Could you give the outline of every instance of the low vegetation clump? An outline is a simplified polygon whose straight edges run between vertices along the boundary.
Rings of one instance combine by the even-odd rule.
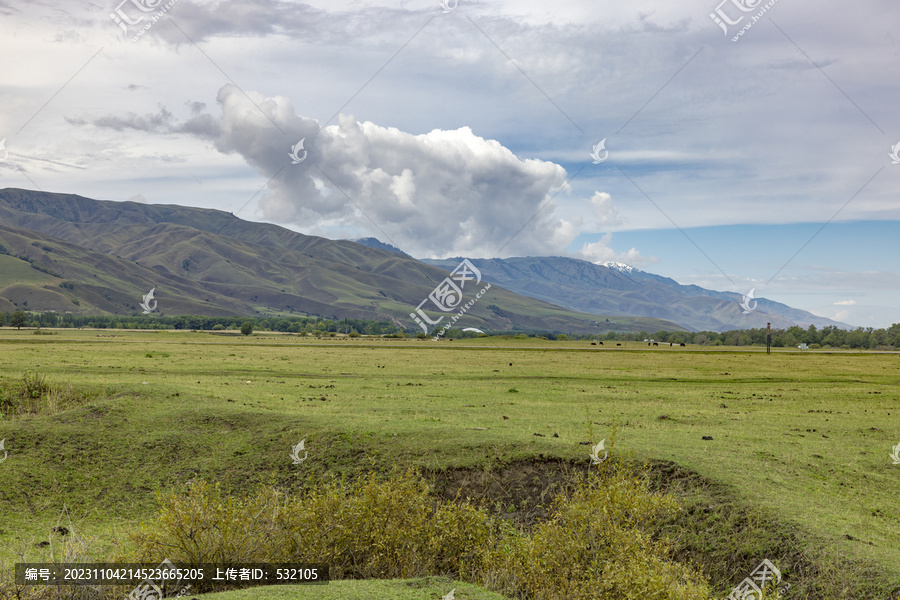
[[[52,385],[42,373],[25,372],[20,379],[11,382],[0,380],[0,419],[9,419],[23,416],[27,414],[52,414],[70,407],[80,399],[81,395],[74,390],[71,385]]]
[[[331,579],[390,579],[444,575],[485,587],[512,598],[585,600],[594,598],[697,600],[711,598],[707,582],[693,566],[671,561],[668,541],[653,534],[659,519],[679,509],[672,498],[650,492],[642,476],[604,463],[574,486],[574,492],[558,495],[548,519],[529,529],[491,515],[468,501],[439,501],[431,492],[428,482],[416,472],[395,470],[387,477],[371,473],[355,481],[337,480],[308,486],[308,490],[287,496],[272,485],[263,486],[250,496],[238,497],[224,494],[219,486],[197,481],[181,493],[160,494],[158,514],[131,535],[134,550],[108,558],[112,562],[160,563],[165,557],[182,566],[203,564],[296,563],[328,565]],[[15,587],[9,580],[0,591],[21,600],[118,598],[128,593],[124,586],[91,589],[83,586],[65,588]],[[66,551],[66,561],[78,560],[87,550],[79,547],[79,558]],[[190,588],[193,594],[210,590],[201,585]]]
[[[518,536],[518,546],[514,551],[500,554],[497,559],[510,565],[504,571],[507,577],[512,576],[503,588],[515,588],[518,597],[540,599],[573,598],[599,598],[633,599],[658,598],[698,599],[710,597],[707,583],[689,566],[670,561],[669,541],[658,537],[653,533],[658,519],[676,512],[678,507],[673,498],[650,493],[641,479],[621,469],[609,469],[589,478],[570,495],[557,497],[550,519],[536,526],[530,535]]]
[[[640,475],[604,464],[575,486],[574,492],[556,497],[550,517],[529,531],[493,516],[467,501],[443,502],[436,499],[425,479],[413,471],[394,471],[388,478],[371,473],[356,481],[337,480],[310,487],[304,492],[288,496],[269,485],[244,498],[224,495],[218,486],[197,482],[184,492],[159,496],[159,514],[132,536],[136,546],[135,554],[115,559],[153,563],[168,558],[179,564],[281,562],[329,565],[332,579],[402,578],[447,575],[489,588],[510,597],[536,599],[650,598],[696,600],[710,597],[707,582],[693,567],[671,561],[668,542],[653,533],[659,519],[679,509],[672,498],[651,492]]]

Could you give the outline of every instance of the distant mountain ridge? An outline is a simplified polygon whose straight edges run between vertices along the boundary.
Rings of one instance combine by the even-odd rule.
[[[394,252],[350,242],[303,235],[272,224],[247,222],[223,211],[171,205],[158,205],[94,200],[80,196],[8,188],[0,190],[0,311],[7,312],[23,306],[29,310],[100,314],[140,314],[139,301],[153,287],[160,314],[241,315],[266,316],[314,315],[326,317],[389,320],[406,329],[417,327],[409,315],[447,275],[446,271]],[[600,333],[613,329],[631,331],[682,330],[676,323],[644,317],[612,317],[609,321],[514,293],[493,282],[492,288],[459,320],[459,326],[491,330],[531,330]],[[434,310],[429,313],[434,319],[448,315]]]
[[[369,247],[396,253],[408,257],[412,258],[411,256],[395,246],[387,243],[382,242],[376,238],[372,237],[366,237],[355,239],[350,241]]]
[[[769,321],[774,328],[785,328],[797,325],[806,328],[812,323],[817,327],[834,326],[850,330],[849,325],[763,298],[756,298],[756,309],[746,315],[741,307],[742,294],[709,290],[693,285],[683,285],[670,278],[646,272],[621,263],[607,266],[567,257],[520,257],[503,259],[472,259],[486,278],[520,294],[548,301],[581,312],[606,315],[634,315],[671,320],[693,330],[722,331],[726,330],[765,327]],[[457,258],[439,259],[423,259],[426,263],[442,267],[459,262]]]

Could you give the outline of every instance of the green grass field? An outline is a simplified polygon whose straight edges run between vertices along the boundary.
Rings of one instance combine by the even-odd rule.
[[[900,373],[897,354],[800,352],[751,349],[651,348],[639,343],[597,346],[579,342],[485,338],[452,341],[327,338],[321,339],[259,333],[249,337],[186,332],[54,331],[44,335],[0,329],[0,388],[14,384],[27,371],[43,374],[54,387],[72,386],[67,398],[88,397],[52,414],[0,419],[0,435],[10,456],[0,464],[0,564],[9,567],[23,556],[34,563],[48,557],[60,539],[49,528],[70,523],[100,553],[126,545],[125,531],[154,514],[155,493],[198,479],[220,482],[226,491],[243,492],[272,478],[288,487],[307,472],[354,475],[375,468],[413,465],[433,474],[451,469],[497,470],[516,464],[560,458],[573,469],[589,468],[588,445],[617,431],[613,454],[652,461],[658,474],[675,465],[691,475],[676,482],[660,474],[660,481],[694,507],[674,529],[686,556],[698,558],[723,596],[765,558],[772,559],[793,582],[825,577],[836,598],[887,598],[887,590],[900,585],[900,468],[887,456],[900,439]],[[228,600],[283,597],[278,588],[221,595]],[[288,452],[303,437],[310,457],[301,465],[293,465]],[[814,597],[797,586],[788,598]],[[354,598],[375,597],[375,592],[352,591]],[[389,597],[432,598],[433,592]],[[462,598],[491,598],[474,592]]]

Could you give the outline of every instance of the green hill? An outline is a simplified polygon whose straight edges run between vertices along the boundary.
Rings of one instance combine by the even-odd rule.
[[[0,266],[0,311],[22,306],[30,310],[98,314],[137,314],[143,294],[154,288],[160,314],[245,315],[288,315],[389,320],[402,327],[416,327],[409,314],[448,274],[444,270],[395,253],[354,243],[304,235],[270,224],[246,222],[222,211],[187,207],[92,200],[76,195],[5,189],[0,191],[0,248],[6,255]],[[522,296],[494,285],[457,323],[462,327],[497,330],[538,330],[601,334],[609,330],[683,330],[676,323],[652,318],[614,317],[610,321]],[[431,312],[433,318],[447,313]],[[466,300],[475,297],[466,290]]]

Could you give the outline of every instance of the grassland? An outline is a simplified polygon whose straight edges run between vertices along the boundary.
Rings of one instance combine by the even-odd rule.
[[[810,569],[833,582],[836,597],[871,598],[900,584],[900,470],[887,455],[900,438],[900,375],[895,354],[766,352],[753,349],[647,348],[644,344],[592,347],[589,343],[487,338],[448,341],[332,338],[320,340],[284,335],[227,336],[185,332],[55,331],[50,335],[0,329],[0,387],[10,385],[27,371],[40,372],[53,384],[70,386],[89,399],[60,412],[0,420],[0,437],[10,455],[0,466],[0,564],[11,565],[22,547],[32,562],[47,557],[59,540],[47,531],[70,522],[102,552],[124,542],[123,532],[154,512],[156,491],[197,479],[220,482],[225,490],[239,493],[271,478],[289,486],[307,471],[349,475],[394,464],[418,466],[433,474],[455,469],[498,470],[517,464],[555,460],[576,467],[589,464],[586,442],[596,442],[617,426],[615,453],[657,463],[659,473],[672,472],[673,464],[691,474],[676,480],[661,476],[660,485],[676,488],[692,509],[674,529],[686,556],[698,557],[724,593],[764,558],[774,559],[787,577],[811,578]],[[292,465],[288,452],[303,437],[310,456],[301,466]]]

